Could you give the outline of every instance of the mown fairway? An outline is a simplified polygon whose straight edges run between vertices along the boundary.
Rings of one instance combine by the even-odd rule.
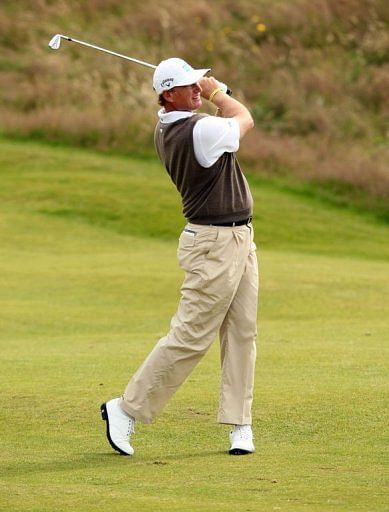
[[[288,511],[385,511],[388,507],[385,491],[387,464],[387,394],[389,319],[388,228],[351,212],[332,209],[309,198],[290,194],[264,182],[252,182],[256,205],[255,228],[261,266],[261,294],[259,351],[254,412],[257,454],[245,458],[226,455],[228,427],[215,424],[219,383],[217,342],[153,426],[137,425],[134,458],[117,456],[108,446],[98,408],[101,402],[121,393],[129,378],[158,338],[165,333],[176,305],[182,276],[175,259],[176,239],[183,225],[178,196],[158,162],[97,155],[82,151],[0,140],[0,256],[1,430],[2,434],[0,510],[25,512],[82,511]]]

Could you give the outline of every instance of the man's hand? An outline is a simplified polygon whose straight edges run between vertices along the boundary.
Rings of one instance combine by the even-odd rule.
[[[211,96],[212,101],[221,112],[221,116],[227,118],[235,118],[239,124],[240,132],[240,139],[254,126],[254,122],[248,109],[241,103],[219,90],[216,94],[212,95],[212,93],[220,87],[220,83],[213,77],[202,77],[198,83],[202,89],[201,96],[209,101]]]
[[[218,81],[213,77],[202,77],[198,82],[202,90],[201,95],[204,98],[208,100],[213,91],[220,87],[220,85]]]

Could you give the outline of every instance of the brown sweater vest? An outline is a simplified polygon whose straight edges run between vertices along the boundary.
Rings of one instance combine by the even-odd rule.
[[[182,197],[183,213],[187,220],[196,224],[214,224],[228,222],[234,222],[246,219],[252,215],[252,208],[253,202],[248,184],[233,153],[224,153],[211,168],[204,168],[198,163],[194,153],[193,138],[193,131],[195,123],[206,114],[196,114],[190,117],[166,124],[158,122],[155,131],[155,143],[158,155],[165,166],[172,180]]]

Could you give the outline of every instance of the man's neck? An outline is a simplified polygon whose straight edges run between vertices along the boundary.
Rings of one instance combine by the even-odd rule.
[[[173,112],[189,112],[193,113],[194,112],[189,109],[178,109],[173,106],[169,104],[168,104],[164,106],[164,108],[166,113]]]

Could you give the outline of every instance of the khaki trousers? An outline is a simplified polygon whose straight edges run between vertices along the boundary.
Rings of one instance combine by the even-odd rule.
[[[258,283],[258,267],[252,226],[223,227],[188,224],[181,235],[177,252],[179,263],[185,272],[185,278],[181,290],[181,297],[176,314],[172,319],[169,333],[159,341],[129,382],[121,401],[122,409],[141,422],[150,423],[188,376],[212,344],[219,332],[221,348],[221,383],[218,422],[230,424],[252,424],[251,409],[253,396],[254,374],[256,351],[256,330]]]

